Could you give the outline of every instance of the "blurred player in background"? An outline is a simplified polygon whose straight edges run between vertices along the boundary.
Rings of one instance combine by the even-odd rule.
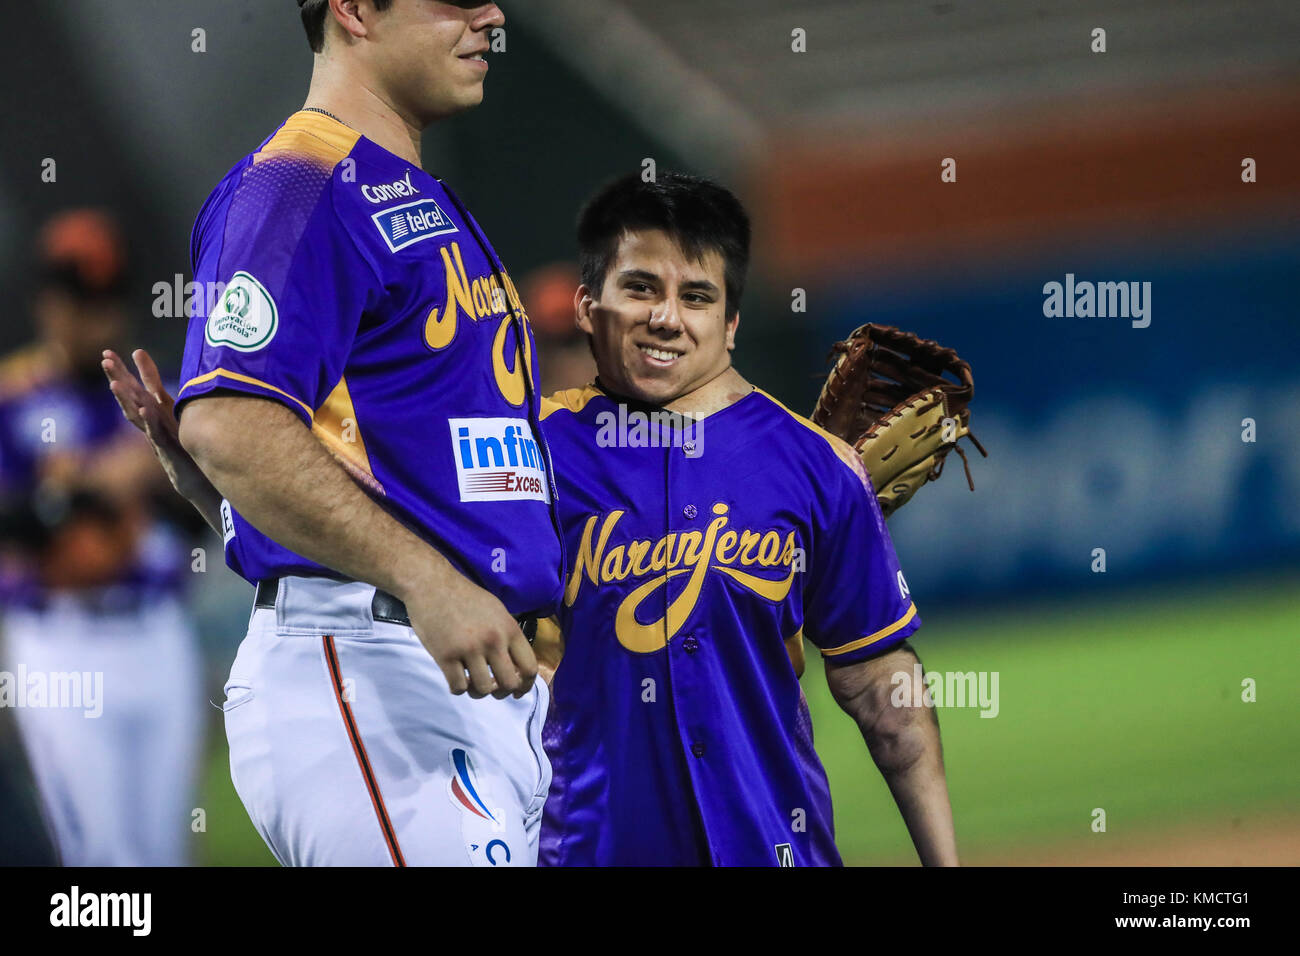
[[[178,865],[187,862],[188,817],[201,728],[200,676],[195,637],[181,605],[181,588],[191,557],[174,531],[156,519],[158,498],[171,495],[146,442],[124,421],[100,377],[100,352],[125,333],[125,249],[114,221],[96,210],[75,210],[55,217],[40,234],[38,284],[34,301],[37,341],[0,362],[0,490],[3,560],[0,576],[4,631],[0,703],[13,708],[58,854],[66,865]]]

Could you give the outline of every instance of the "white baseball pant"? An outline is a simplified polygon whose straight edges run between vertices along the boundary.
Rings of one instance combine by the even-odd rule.
[[[500,700],[452,696],[440,669],[409,627],[372,619],[373,586],[318,578],[282,577],[275,608],[255,608],[226,685],[225,718],[233,783],[256,828],[280,863],[293,866],[536,865],[541,816],[552,772],[540,740],[549,696],[541,679],[524,698]]]

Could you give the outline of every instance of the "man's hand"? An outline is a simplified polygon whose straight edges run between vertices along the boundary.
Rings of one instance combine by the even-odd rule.
[[[104,352],[101,364],[109,383],[109,387],[127,420],[146,435],[160,464],[175,490],[192,503],[212,528],[221,534],[220,504],[221,496],[182,446],[179,437],[179,426],[174,413],[174,401],[165,388],[155,363],[145,350],[138,349],[131,353],[140,377],[132,374],[118,355],[109,349]]]
[[[523,697],[532,688],[538,669],[534,653],[514,618],[494,595],[462,577],[449,588],[444,583],[442,593],[425,588],[415,600],[406,602],[413,630],[443,672],[453,694],[466,693],[477,699],[490,695],[500,700],[510,696]]]

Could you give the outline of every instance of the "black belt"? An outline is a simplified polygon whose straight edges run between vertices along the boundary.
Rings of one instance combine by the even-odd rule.
[[[410,627],[410,620],[404,602],[387,592],[376,588],[372,604],[372,616],[375,621]],[[274,609],[279,585],[279,578],[269,578],[259,582],[256,589],[254,607],[261,609]],[[532,643],[536,637],[537,619],[536,615],[522,615],[515,618],[528,641]]]

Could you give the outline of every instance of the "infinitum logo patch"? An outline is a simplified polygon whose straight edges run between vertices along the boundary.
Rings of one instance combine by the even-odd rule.
[[[449,419],[454,458],[456,462],[460,501],[549,500],[549,489],[541,451],[526,420],[510,418]]]
[[[372,219],[392,252],[396,252],[410,245],[426,239],[458,232],[458,227],[433,199],[426,199],[381,211],[372,215]]]

